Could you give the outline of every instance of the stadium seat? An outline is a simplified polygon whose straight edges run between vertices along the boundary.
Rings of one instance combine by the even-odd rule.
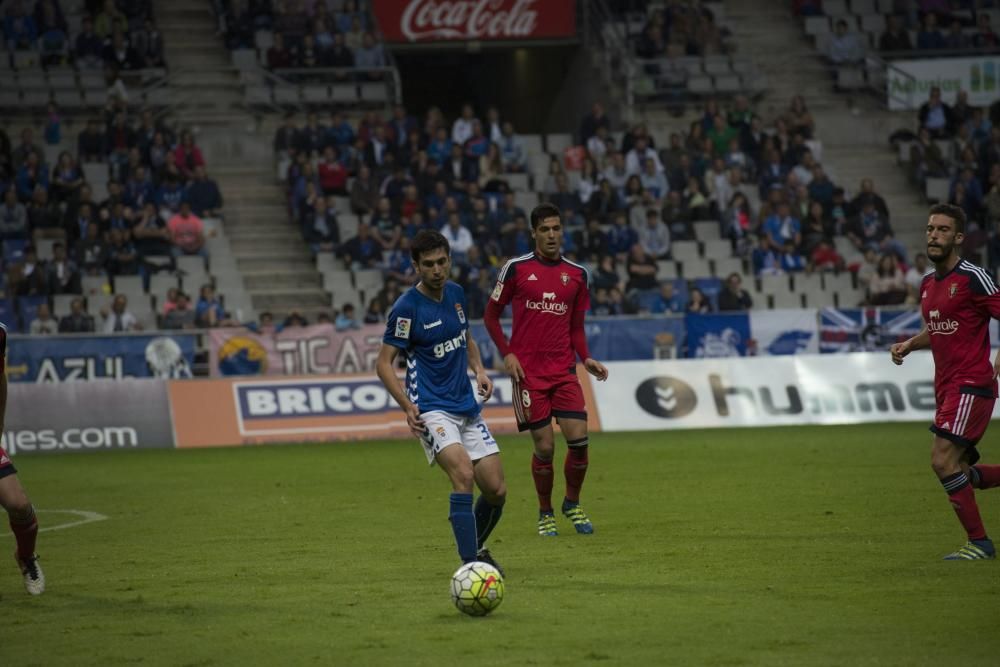
[[[846,0],[824,0],[822,6],[824,14],[833,17],[841,17],[850,13],[848,9]]]
[[[854,290],[855,275],[847,271],[843,271],[839,273],[828,273],[824,274],[823,279],[824,287],[826,291],[838,292],[848,290]]]
[[[573,139],[571,134],[548,134],[545,138],[547,152],[562,155],[563,151],[573,145]]]
[[[690,77],[687,82],[687,88],[690,93],[698,95],[703,95],[712,94],[714,91],[712,80],[710,77]]]
[[[362,83],[359,87],[360,96],[361,100],[369,102],[384,102],[388,100],[389,96],[386,84],[382,83]]]
[[[770,295],[770,307],[774,309],[786,309],[803,308],[801,294],[784,291],[786,292],[775,292]]]
[[[720,76],[728,75],[732,73],[729,57],[725,55],[710,55],[703,58],[703,66],[705,73],[717,78]]]
[[[885,30],[886,22],[884,16],[879,14],[866,14],[861,16],[861,29],[866,32],[873,33],[880,33]]]
[[[168,272],[158,272],[151,275],[149,286],[149,294],[156,299],[157,307],[161,307],[165,300],[166,295],[170,288],[176,288],[178,285],[178,279],[175,273]]]
[[[696,240],[703,241],[716,240],[721,238],[720,231],[720,223],[715,220],[701,220],[693,223]]]
[[[275,102],[279,104],[292,105],[297,105],[300,100],[300,91],[297,86],[281,84],[274,87],[273,94]]]
[[[236,49],[231,52],[231,59],[234,67],[240,70],[254,70],[257,65],[257,57],[254,49]]]
[[[52,312],[55,317],[59,318],[70,313],[72,300],[81,297],[75,294],[55,294],[52,298]]]
[[[358,92],[357,87],[353,84],[347,84],[340,83],[332,85],[331,100],[333,102],[355,103],[358,99]]]
[[[709,278],[713,276],[712,268],[709,260],[697,257],[686,257],[681,261],[682,269],[682,276],[689,280],[700,278]]]
[[[692,241],[680,240],[674,241],[671,245],[671,255],[674,260],[685,262],[689,259],[694,259],[701,256],[699,241]]]
[[[822,275],[818,273],[797,273],[792,276],[795,291],[800,293],[810,291],[823,291]]]
[[[789,279],[787,275],[764,275],[759,278],[760,284],[760,291],[765,294],[772,294],[791,291]]]
[[[863,70],[857,67],[841,67],[837,68],[836,73],[837,87],[842,90],[853,90],[860,89],[865,87],[864,75]]]
[[[865,290],[859,289],[849,288],[835,291],[833,294],[835,303],[838,308],[851,308],[856,307],[862,304],[865,298]]]
[[[364,269],[353,272],[353,283],[355,288],[359,290],[373,290],[378,291],[384,284],[384,279],[383,272],[379,269]]]
[[[525,153],[529,155],[534,154],[544,153],[543,144],[541,135],[533,134],[525,134],[523,135],[518,135],[522,142],[525,150]]]
[[[733,273],[743,274],[744,270],[743,263],[741,259],[737,257],[727,257],[722,259],[717,258],[713,260],[714,269],[714,275],[722,280]]]
[[[176,258],[176,264],[178,271],[182,273],[203,273],[205,270],[205,259],[200,256],[195,255],[191,256],[181,256]]]
[[[349,270],[332,268],[322,271],[323,285],[324,289],[333,293],[337,293],[346,289],[354,289],[353,278]]]
[[[302,92],[302,98],[305,103],[321,104],[327,102],[329,98],[329,88],[324,85],[313,84],[304,86]]]
[[[669,260],[660,260],[656,262],[657,270],[656,276],[657,280],[672,279],[679,277],[678,265],[675,261]]]
[[[830,33],[830,22],[828,17],[824,16],[810,16],[805,18],[805,34],[813,36]]]
[[[949,197],[950,181],[945,178],[926,178],[925,191],[927,199],[931,202],[947,202]]]
[[[850,0],[850,8],[853,13],[857,15],[866,15],[877,13],[875,0]]]
[[[703,242],[705,253],[705,257],[716,260],[729,258],[733,256],[732,245],[731,241],[727,239],[714,239]]]

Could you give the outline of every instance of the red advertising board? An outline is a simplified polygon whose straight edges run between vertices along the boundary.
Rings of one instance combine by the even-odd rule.
[[[446,41],[481,41],[563,39],[576,35],[575,0],[373,0],[372,6],[375,17],[386,41],[393,43],[428,43]]]

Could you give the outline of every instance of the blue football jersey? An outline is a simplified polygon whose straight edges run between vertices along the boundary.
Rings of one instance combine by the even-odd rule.
[[[437,302],[423,294],[415,287],[408,289],[394,304],[389,315],[383,341],[404,351],[407,363],[406,388],[409,399],[419,407],[421,413],[436,410],[467,416],[476,416],[480,409],[467,373],[468,363],[467,340],[469,327],[466,315],[466,303],[464,291],[459,285],[449,281],[444,286],[442,300]]]

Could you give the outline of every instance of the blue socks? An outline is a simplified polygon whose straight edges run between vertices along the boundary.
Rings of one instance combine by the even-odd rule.
[[[487,539],[501,518],[503,510],[503,504],[497,505],[493,505],[488,502],[483,495],[480,495],[475,506],[475,517],[477,532],[477,541],[479,549],[483,547]]]
[[[469,493],[451,493],[449,517],[454,534],[460,558],[464,562],[475,561],[477,552],[476,517],[473,513],[473,495]]]

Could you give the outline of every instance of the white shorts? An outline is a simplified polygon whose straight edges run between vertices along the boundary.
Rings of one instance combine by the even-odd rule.
[[[434,465],[436,455],[447,446],[461,443],[465,448],[471,460],[475,461],[499,452],[498,445],[481,415],[469,417],[441,411],[429,411],[420,415],[428,432],[420,439],[430,465]]]

